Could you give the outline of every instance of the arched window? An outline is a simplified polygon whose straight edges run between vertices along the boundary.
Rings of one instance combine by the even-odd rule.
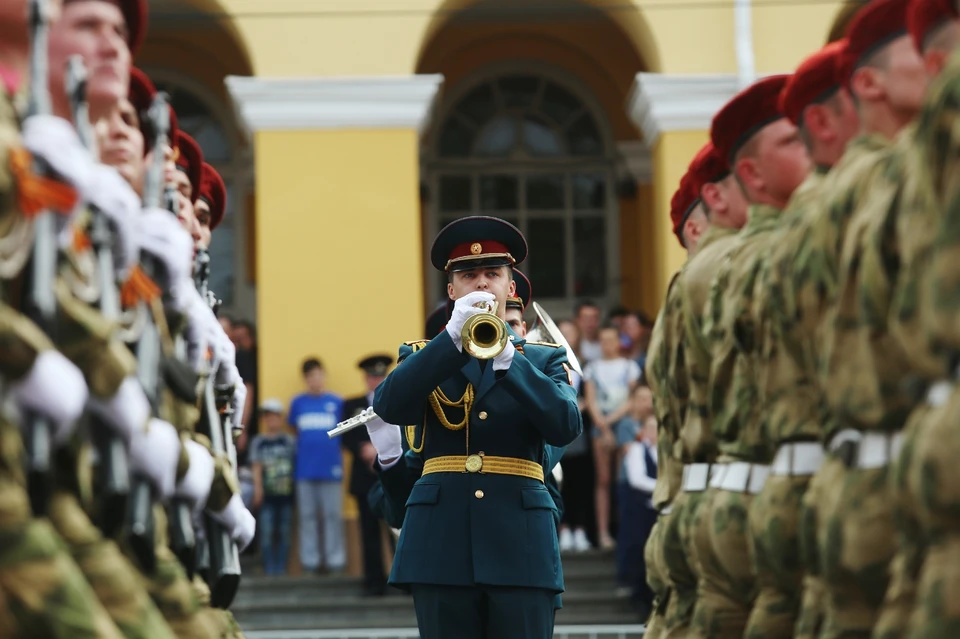
[[[179,127],[194,138],[202,148],[204,159],[218,171],[224,180],[227,192],[226,215],[213,234],[210,248],[211,266],[209,286],[223,302],[226,312],[252,317],[252,293],[243,276],[244,262],[243,232],[245,217],[242,197],[247,191],[249,177],[248,160],[243,153],[230,125],[230,111],[203,86],[174,72],[162,69],[147,69],[148,73],[155,82],[158,89],[166,92],[177,115]]]
[[[612,191],[611,142],[595,111],[565,83],[540,74],[506,73],[480,79],[461,96],[453,96],[437,130],[430,161],[432,234],[449,222],[467,215],[493,215],[514,223],[526,235],[530,248],[528,258],[520,267],[532,280],[534,297],[552,313],[568,316],[576,299],[590,298],[602,303],[615,299],[619,260],[616,254],[617,210]],[[446,279],[436,274],[433,280],[434,302],[445,298]]]

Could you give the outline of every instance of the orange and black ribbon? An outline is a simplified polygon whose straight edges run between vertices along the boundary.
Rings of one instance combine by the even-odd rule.
[[[19,206],[25,217],[32,217],[44,210],[49,209],[62,214],[68,214],[76,205],[78,198],[77,192],[71,187],[48,177],[35,174],[32,169],[33,161],[32,155],[25,149],[21,148],[10,149],[10,167],[17,185]]]

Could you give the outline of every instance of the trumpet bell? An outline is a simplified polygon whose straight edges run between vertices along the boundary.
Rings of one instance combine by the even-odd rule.
[[[561,345],[565,350],[570,368],[582,376],[582,369],[575,353],[559,329],[548,314],[537,302],[533,302],[532,306],[536,314],[536,318],[531,328],[527,331],[526,340],[531,341],[547,342]]]
[[[481,313],[472,316],[465,321],[461,334],[462,344],[466,352],[477,359],[485,360],[494,358],[504,350],[508,342],[508,332],[505,322],[493,313]]]

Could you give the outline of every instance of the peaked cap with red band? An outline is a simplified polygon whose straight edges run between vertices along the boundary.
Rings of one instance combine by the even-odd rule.
[[[936,28],[957,17],[957,10],[952,0],[910,0],[906,15],[907,29],[910,34],[915,46],[918,51],[923,52],[926,39]]]
[[[848,85],[855,70],[870,56],[894,40],[906,34],[906,13],[909,0],[874,0],[859,10],[848,26],[846,36],[848,43],[841,62],[841,74],[844,84]]]
[[[145,38],[147,30],[148,5],[147,0],[65,0],[63,5],[85,1],[104,1],[119,8],[125,20],[127,33],[127,42],[132,58],[137,54]]]
[[[205,201],[210,208],[211,219],[210,224],[211,231],[215,229],[221,222],[225,214],[226,200],[226,192],[225,185],[220,175],[210,164],[202,162],[202,170],[201,183],[199,197]]]
[[[788,80],[780,94],[779,105],[781,112],[797,126],[801,124],[803,112],[810,105],[824,100],[833,95],[843,84],[840,71],[840,64],[847,44],[846,40],[839,40],[828,44],[802,62]]]
[[[724,159],[731,164],[737,152],[758,132],[766,126],[784,117],[779,108],[779,95],[789,76],[785,75],[775,75],[758,80],[732,98],[713,118],[710,135],[713,144]]]
[[[191,202],[196,202],[199,197],[201,188],[203,157],[201,148],[193,138],[182,131],[177,130],[176,147],[179,152],[176,159],[176,166],[187,174],[192,188]]]
[[[681,245],[685,247],[682,230],[684,224],[700,199],[699,190],[691,173],[688,171],[683,177],[677,190],[671,200],[670,216],[673,226],[673,231]]]
[[[486,267],[512,266],[523,262],[527,255],[528,249],[526,241],[519,229],[502,219],[489,216],[469,216],[451,222],[440,231],[434,241],[430,251],[432,265],[440,271],[454,272]]]
[[[532,292],[532,286],[528,277],[518,269],[514,268],[513,273],[514,280],[516,287],[515,297],[506,299],[506,308],[511,309],[517,309],[523,312],[526,307],[530,304]]]

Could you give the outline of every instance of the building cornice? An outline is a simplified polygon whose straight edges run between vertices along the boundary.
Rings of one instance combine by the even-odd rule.
[[[736,74],[687,75],[672,74],[638,73],[628,100],[628,112],[632,121],[642,130],[645,144],[652,148],[662,132],[677,131],[699,131],[708,130],[713,116],[738,90],[738,80]]]

